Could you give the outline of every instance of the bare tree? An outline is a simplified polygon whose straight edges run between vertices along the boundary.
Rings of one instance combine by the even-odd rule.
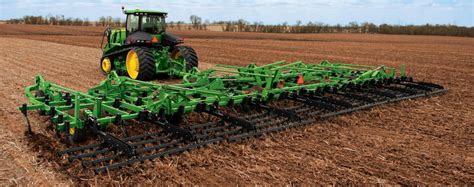
[[[195,15],[191,15],[190,18],[191,23],[192,27],[193,28],[199,30],[201,26],[202,22],[202,18],[199,17]]]

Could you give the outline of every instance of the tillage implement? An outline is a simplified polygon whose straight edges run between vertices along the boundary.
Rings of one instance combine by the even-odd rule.
[[[346,64],[338,64],[325,61],[315,64],[306,64],[300,61],[291,63],[281,61],[261,66],[251,64],[245,67],[224,65],[218,65],[214,68],[202,71],[196,70],[177,73],[183,78],[181,84],[162,84],[137,80],[132,77],[120,76],[114,71],[110,71],[107,79],[87,92],[80,92],[46,81],[43,76],[37,75],[35,84],[26,88],[26,94],[29,103],[19,107],[27,122],[28,132],[32,131],[27,111],[34,110],[50,117],[50,125],[60,139],[71,147],[58,153],[67,157],[70,162],[80,161],[85,168],[90,168],[99,173],[177,154],[207,145],[222,142],[235,142],[290,128],[315,124],[327,118],[401,100],[429,96],[445,92],[443,86],[431,83],[416,81],[406,75],[403,65],[399,73],[393,68],[382,66],[369,66]],[[93,144],[80,143],[86,139]]]

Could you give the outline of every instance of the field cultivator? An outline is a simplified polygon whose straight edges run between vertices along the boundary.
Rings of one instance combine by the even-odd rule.
[[[210,144],[224,141],[231,142],[238,141],[294,127],[308,125],[333,116],[344,114],[395,101],[428,96],[445,92],[444,88],[437,84],[415,81],[405,74],[403,66],[400,72],[396,74],[395,69],[382,66],[366,66],[346,64],[336,64],[325,61],[318,64],[306,64],[302,62],[287,63],[283,60],[271,64],[260,66],[253,64],[244,67],[219,65],[215,68],[202,71],[193,70],[185,73],[181,84],[162,84],[141,81],[119,76],[113,70],[100,85],[91,89],[86,93],[73,90],[47,81],[40,75],[36,77],[36,83],[26,88],[26,95],[30,104],[24,104],[19,108],[24,115],[30,132],[31,130],[28,114],[28,110],[38,110],[41,114],[50,116],[52,128],[62,140],[72,147],[59,152],[59,155],[66,155],[69,161],[80,160],[84,167],[93,168],[96,173],[100,173],[134,164],[179,153]],[[80,144],[83,139],[98,139],[94,144]]]

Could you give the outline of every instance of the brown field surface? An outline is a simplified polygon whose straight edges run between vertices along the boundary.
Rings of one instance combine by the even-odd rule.
[[[290,61],[302,60],[308,63],[317,63],[324,59],[349,63],[400,67],[404,63],[409,74],[416,79],[442,84],[451,90],[442,96],[405,101],[335,118],[306,127],[268,135],[262,138],[248,140],[243,143],[214,145],[143,165],[139,165],[95,177],[90,171],[67,165],[63,159],[55,156],[55,151],[64,148],[44,129],[49,123],[47,118],[32,113],[33,131],[47,135],[29,138],[24,135],[25,127],[22,117],[17,107],[26,101],[23,88],[34,83],[34,76],[40,72],[48,80],[83,92],[105,78],[100,72],[97,62],[102,52],[99,48],[103,27],[89,27],[12,25],[0,24],[0,84],[0,185],[55,185],[70,184],[95,185],[112,184],[207,184],[216,185],[235,184],[288,184],[321,183],[326,184],[347,183],[418,184],[473,184],[474,180],[474,91],[474,39],[457,37],[338,34],[286,34],[232,33],[197,31],[172,31],[185,38],[186,43],[197,50],[203,69],[217,63],[244,65],[252,62],[263,64],[283,59]]]

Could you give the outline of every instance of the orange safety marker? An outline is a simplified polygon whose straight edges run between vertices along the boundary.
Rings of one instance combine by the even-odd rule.
[[[154,36],[152,40],[152,43],[158,43],[158,40],[156,36]]]
[[[300,74],[297,81],[297,84],[300,85],[304,84],[304,80],[302,74]]]

